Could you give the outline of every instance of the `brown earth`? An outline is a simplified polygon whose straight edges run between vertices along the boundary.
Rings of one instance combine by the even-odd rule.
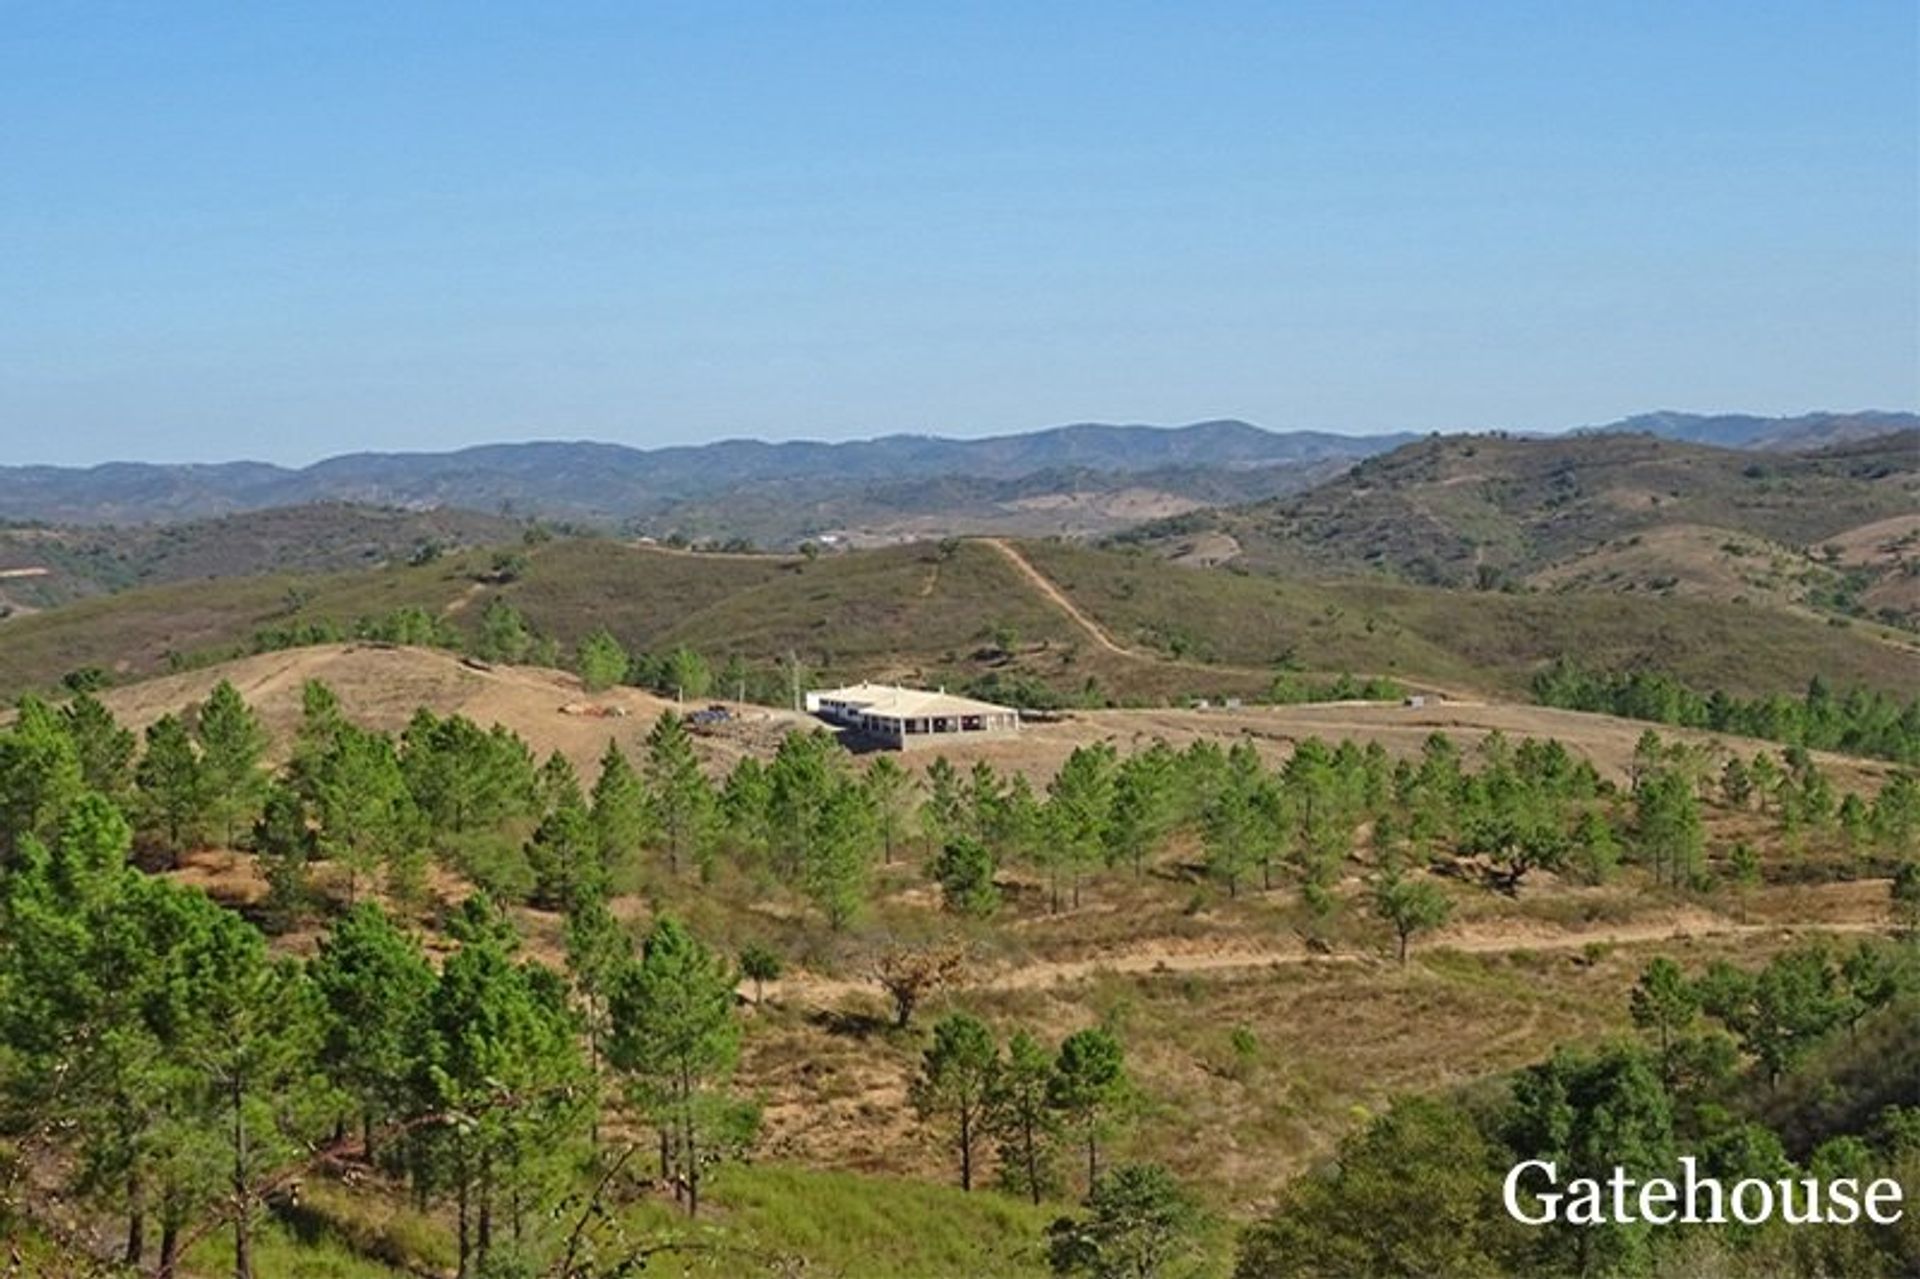
[[[1513,739],[1553,738],[1592,762],[1605,778],[1624,780],[1638,738],[1651,727],[1664,739],[1718,745],[1748,758],[1758,751],[1779,751],[1779,744],[1569,710],[1513,704],[1434,699],[1419,707],[1373,702],[1319,703],[1271,707],[1075,711],[1053,722],[1028,722],[1017,738],[955,744],[940,751],[962,766],[981,758],[1036,779],[1049,777],[1075,747],[1105,741],[1126,753],[1160,739],[1177,748],[1203,738],[1221,741],[1249,740],[1270,763],[1284,760],[1304,737],[1377,741],[1396,758],[1417,755],[1429,734],[1442,731],[1470,750],[1495,730]],[[1836,785],[1847,788],[1876,786],[1894,770],[1890,764],[1818,751],[1814,754]]]
[[[318,678],[335,690],[348,717],[371,728],[398,732],[421,705],[443,715],[459,713],[486,727],[499,723],[517,732],[541,757],[557,749],[590,778],[608,741],[618,741],[630,754],[661,713],[675,704],[641,690],[623,686],[589,694],[574,675],[542,668],[495,665],[483,669],[439,650],[344,643],[264,654],[106,691],[101,698],[122,722],[138,731],[162,715],[201,702],[220,679],[230,679],[257,712],[282,751],[300,720],[302,686]],[[816,726],[808,717],[762,707],[734,706],[740,721],[696,736],[703,758],[715,769],[726,769],[743,754],[769,750],[787,729]],[[566,712],[568,706],[601,708],[616,713],[602,716]]]
[[[1920,556],[1920,513],[1896,516],[1866,524],[1824,539],[1822,545],[1839,548],[1838,562],[1845,565],[1889,565]]]

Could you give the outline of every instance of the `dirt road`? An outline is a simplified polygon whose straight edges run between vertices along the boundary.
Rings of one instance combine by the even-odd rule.
[[[996,550],[1041,594],[1083,631],[1100,647],[1110,652],[1144,661],[1161,661],[1165,659],[1121,645],[1108,631],[1083,611],[1040,571],[1012,544],[1000,538],[983,538],[983,542]]]
[[[1263,948],[1201,948],[1155,939],[1104,955],[1072,960],[1042,961],[994,970],[961,987],[966,990],[1036,990],[1104,975],[1164,974],[1173,975],[1249,970],[1314,963],[1392,964],[1384,954],[1354,951],[1318,953],[1297,942]],[[1590,947],[1772,934],[1860,935],[1888,932],[1889,924],[1872,920],[1741,924],[1701,910],[1689,910],[1662,918],[1595,929],[1534,933],[1517,929],[1512,920],[1458,928],[1423,943],[1422,950],[1445,949],[1468,954],[1503,954],[1527,951],[1571,951]],[[822,1005],[860,995],[879,996],[880,988],[870,981],[797,974],[766,984],[768,995],[788,1001]]]

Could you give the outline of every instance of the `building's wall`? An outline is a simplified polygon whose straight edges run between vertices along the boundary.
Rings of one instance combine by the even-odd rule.
[[[898,749],[909,750],[919,750],[986,740],[1006,739],[1017,735],[1017,722],[1010,722],[1005,726],[966,731],[925,732],[891,736],[883,739]]]

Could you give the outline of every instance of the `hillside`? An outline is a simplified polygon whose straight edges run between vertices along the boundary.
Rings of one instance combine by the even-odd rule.
[[[0,526],[0,609],[40,609],[98,594],[170,582],[294,572],[310,573],[369,567],[413,557],[428,558],[446,549],[505,542],[520,536],[522,524],[505,518],[460,510],[413,511],[338,503],[315,503],[170,524],[121,526]]]
[[[685,644],[719,666],[733,655],[764,673],[793,657],[821,677],[892,677],[933,684],[986,680],[1051,689],[1059,696],[1162,702],[1199,695],[1263,693],[1280,670],[1391,675],[1411,684],[1520,694],[1538,669],[1563,653],[1602,669],[1646,667],[1740,694],[1799,692],[1817,671],[1834,684],[1910,690],[1920,669],[1914,647],[1864,626],[1846,627],[1740,604],[1627,596],[1465,593],[1379,580],[1298,581],[1248,573],[1176,571],[1151,556],[1054,542],[913,544],[813,558],[683,552],[595,538],[560,538],[516,552],[526,561],[510,581],[499,581],[488,551],[451,553],[430,564],[303,576],[279,574],[142,588],[0,623],[0,696],[55,683],[68,672],[94,666],[123,681],[253,646],[257,633],[319,627],[350,635],[354,621],[422,607],[472,637],[491,599],[511,603],[565,654],[592,630],[606,628],[632,652],[660,652]]]
[[[1917,621],[1897,583],[1915,574],[1920,555],[1899,520],[1920,508],[1920,432],[1909,432],[1802,455],[1755,454],[1666,441],[1643,435],[1601,435],[1549,440],[1497,436],[1435,437],[1358,464],[1344,475],[1298,496],[1148,525],[1126,539],[1174,556],[1191,555],[1197,538],[1213,540],[1212,559],[1260,571],[1319,574],[1373,574],[1441,586],[1700,595],[1712,599],[1823,608],[1908,625]]]
[[[1254,501],[1303,490],[1344,470],[1353,456],[1341,453],[1318,460],[1238,466],[1181,465],[1133,472],[1060,466],[1004,479],[952,473],[898,480],[815,482],[803,492],[786,480],[756,482],[715,495],[675,500],[626,522],[635,531],[700,541],[724,542],[738,538],[764,546],[790,546],[811,538],[851,546],[874,546],[953,535],[1096,536],[1205,507]]]
[[[698,1220],[680,1215],[671,1181],[641,1170],[657,1149],[651,1118],[608,1078],[593,1152],[581,1118],[540,1135],[574,1160],[537,1185],[548,1195],[607,1193],[606,1249],[630,1239],[688,1244],[688,1275],[1041,1276],[1043,1230],[1079,1197],[1077,1147],[1032,1202],[1012,1183],[955,1189],[952,1139],[938,1116],[915,1112],[913,1091],[942,1016],[967,1012],[998,1040],[1023,1030],[1052,1050],[1070,1033],[1098,1026],[1119,1043],[1136,1103],[1098,1137],[1104,1162],[1162,1161],[1207,1208],[1196,1276],[1225,1279],[1239,1228],[1271,1211],[1303,1174],[1404,1096],[1501,1098],[1510,1073],[1552,1054],[1630,1038],[1629,994],[1650,960],[1668,955],[1695,973],[1720,960],[1751,969],[1791,949],[1832,966],[1861,943],[1893,956],[1882,855],[1846,847],[1837,828],[1783,835],[1767,810],[1713,798],[1697,807],[1708,833],[1699,887],[1667,891],[1640,854],[1593,877],[1571,864],[1532,871],[1523,890],[1499,891],[1450,825],[1418,877],[1450,905],[1403,960],[1372,903],[1391,795],[1343,821],[1323,887],[1331,908],[1309,909],[1291,856],[1271,882],[1224,883],[1196,813],[1175,819],[1138,868],[1099,865],[1067,902],[1049,906],[1046,861],[1006,846],[993,873],[997,908],[974,917],[945,906],[919,850],[924,782],[902,855],[868,854],[859,917],[835,928],[729,824],[712,868],[671,870],[655,834],[624,856],[603,906],[619,947],[672,916],[726,958],[758,945],[785,959],[768,982],[721,978],[740,1053],[725,1094],[753,1099],[757,1131],[742,1153],[715,1161]],[[1598,771],[1595,783],[1543,801],[1560,824],[1597,812],[1625,826],[1633,807],[1622,791],[1645,725],[1601,716],[1497,704],[1092,711],[955,751],[954,763],[988,792],[1018,772],[1042,794],[1078,748],[1112,745],[1126,759],[1164,740],[1197,778],[1244,742],[1273,786],[1315,785],[1286,765],[1308,737],[1381,745],[1385,754],[1335,753],[1339,770],[1433,761],[1432,733],[1457,745],[1458,804],[1476,803],[1467,776],[1498,765],[1534,788],[1527,742],[1551,737]],[[476,670],[443,652],[381,646],[321,645],[111,689],[102,701],[130,729],[196,707],[229,680],[260,718],[271,768],[291,754],[306,680],[327,682],[347,723],[393,733],[420,707],[510,729],[538,756],[560,750],[588,783],[609,740],[638,760],[666,702],[625,688],[593,699],[626,717],[572,717],[560,709],[580,696],[573,676],[526,666]],[[274,1202],[258,1219],[260,1275],[450,1275],[461,1232],[444,1189],[417,1194],[390,1146],[383,1162],[354,1134],[304,1167],[298,1203]],[[481,875],[502,904],[514,956],[565,977],[573,921],[510,873],[538,813],[463,838],[448,837],[417,890],[376,893],[442,982],[479,945],[458,911]],[[156,875],[270,927],[261,952],[314,962],[340,937],[353,884],[336,852],[306,865],[306,904],[290,917],[272,901],[271,856],[207,838],[158,861]],[[22,1197],[33,1220],[61,1225],[79,1253],[115,1247],[111,1201],[60,1200],[61,1166],[49,1161]],[[956,948],[957,967],[903,1025],[874,977],[879,955]],[[1831,1034],[1799,1089],[1833,1078],[1822,1104],[1863,1106],[1880,1094],[1845,1077],[1847,1047],[1885,1044],[1900,1008]],[[777,760],[779,732],[807,721],[771,712],[733,736],[698,735],[692,745],[712,782],[747,758]],[[1817,755],[1811,764],[1836,792],[1878,803],[1891,770],[1871,762]],[[1713,765],[1777,747],[1680,732],[1671,757]],[[1751,883],[1726,878],[1733,840],[1757,843],[1765,861]],[[323,1140],[332,1116],[286,1108],[288,1128]],[[214,1274],[223,1259],[213,1241],[191,1248],[185,1274]],[[593,1184],[620,1151],[638,1152],[632,1177]],[[551,1218],[527,1214],[527,1241],[553,1249]],[[974,573],[1006,556],[981,545]],[[218,1197],[189,1220],[219,1222]],[[484,1020],[460,1021],[462,1033],[492,1034]],[[289,1001],[274,1026],[311,1006]],[[860,767],[831,750],[830,770]]]

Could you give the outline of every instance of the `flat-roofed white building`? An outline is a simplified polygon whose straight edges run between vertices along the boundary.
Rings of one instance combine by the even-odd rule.
[[[965,697],[894,686],[864,683],[856,686],[806,693],[806,710],[841,726],[900,749],[967,738],[1011,734],[1019,728],[1018,710]]]

